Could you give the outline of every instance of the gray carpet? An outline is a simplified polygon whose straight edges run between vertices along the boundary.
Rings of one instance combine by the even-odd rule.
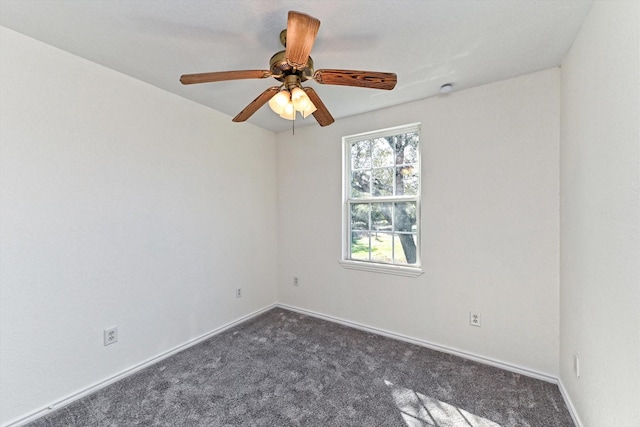
[[[403,342],[375,335],[281,309],[273,309],[253,319],[160,362],[33,422],[30,426],[394,426],[461,426],[484,427],[529,426],[533,427],[574,426],[556,385],[516,374]]]

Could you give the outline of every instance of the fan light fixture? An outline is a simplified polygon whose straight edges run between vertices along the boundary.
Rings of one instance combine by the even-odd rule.
[[[291,91],[284,89],[275,94],[269,101],[269,105],[272,110],[281,117],[288,120],[295,120],[296,114],[299,111],[304,118],[306,118],[318,109],[315,106],[304,91],[300,87],[296,86],[291,89]]]

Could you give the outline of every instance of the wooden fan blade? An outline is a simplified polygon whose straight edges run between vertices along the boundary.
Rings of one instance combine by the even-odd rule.
[[[307,87],[303,89],[309,98],[316,108],[316,110],[313,114],[314,117],[321,126],[326,126],[334,123],[334,119],[330,113],[313,88]]]
[[[185,85],[192,84],[223,81],[246,79],[258,79],[270,77],[273,75],[270,71],[260,70],[242,70],[238,71],[232,71],[214,72],[194,74],[185,74],[180,77],[180,82]]]
[[[389,90],[393,89],[397,82],[397,75],[393,73],[350,70],[326,69],[316,70],[313,77],[319,84],[354,86],[359,87]]]
[[[287,62],[293,67],[297,69],[304,69],[306,65],[317,34],[320,24],[319,20],[306,14],[289,10],[286,37],[286,54]]]
[[[266,103],[279,91],[280,87],[279,86],[275,86],[269,88],[262,93],[255,99],[236,116],[231,120],[234,122],[244,122]]]

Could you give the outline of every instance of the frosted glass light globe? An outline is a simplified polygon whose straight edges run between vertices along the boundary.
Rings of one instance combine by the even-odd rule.
[[[280,117],[290,120],[294,120],[295,118],[295,113],[296,113],[293,105],[291,101],[290,101],[284,106],[283,111],[280,115]]]
[[[279,92],[270,99],[269,104],[270,108],[277,114],[280,115],[284,113],[286,107],[290,102],[290,95],[287,89]]]
[[[296,111],[303,111],[307,109],[309,105],[310,101],[306,93],[300,88],[297,87],[292,90],[291,95],[291,99],[294,107]]]

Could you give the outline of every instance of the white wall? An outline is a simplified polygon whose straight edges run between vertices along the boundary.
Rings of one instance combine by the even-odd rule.
[[[522,77],[341,120],[326,128],[306,127],[278,134],[278,177],[279,237],[278,298],[279,302],[483,356],[551,376],[558,374],[559,329],[558,196],[560,69],[553,69]],[[422,122],[422,261],[425,273],[417,279],[343,269],[338,262],[341,255],[341,136],[414,122]],[[482,328],[469,327],[469,309],[482,313]],[[292,276],[299,276],[300,286],[292,286]]]
[[[0,117],[0,189],[1,199],[0,221],[0,372],[0,424],[24,415],[276,301],[276,177],[275,134],[247,125],[233,124],[227,116],[0,27]],[[119,326],[119,342],[106,348],[102,342],[103,327]],[[243,286],[243,298],[234,299],[235,286]]]
[[[637,1],[596,2],[569,54],[562,64],[561,175],[561,332],[560,377],[585,426],[637,427],[640,416],[640,34],[640,7]],[[578,380],[573,373],[573,354],[580,357],[581,375]]]

